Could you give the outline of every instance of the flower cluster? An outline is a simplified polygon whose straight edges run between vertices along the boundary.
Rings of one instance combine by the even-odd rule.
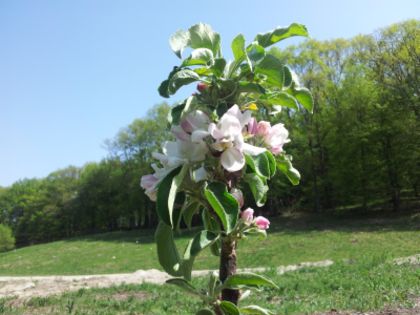
[[[153,157],[159,161],[160,166],[152,164],[155,173],[143,176],[141,180],[141,185],[151,200],[156,200],[156,191],[158,183],[172,170],[181,165],[190,164],[195,171],[193,178],[196,182],[206,179],[208,175],[205,161],[208,155],[218,160],[223,169],[230,173],[242,170],[246,164],[244,155],[258,155],[268,150],[275,155],[280,154],[283,150],[283,145],[290,141],[288,137],[288,132],[282,123],[273,126],[267,121],[256,121],[249,110],[241,111],[238,105],[234,105],[216,121],[211,121],[210,114],[196,109],[186,114],[181,120],[179,125],[172,126],[171,131],[176,141],[169,141],[164,144],[161,152],[154,152]]]

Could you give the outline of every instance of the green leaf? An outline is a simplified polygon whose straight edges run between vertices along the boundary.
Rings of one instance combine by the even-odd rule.
[[[183,61],[182,66],[190,66],[201,65],[208,66],[213,64],[214,63],[214,59],[213,54],[211,50],[206,48],[198,48],[193,51],[189,57]]]
[[[197,315],[214,315],[214,312],[208,309],[203,309],[199,310],[196,314]]]
[[[175,285],[181,288],[187,292],[192,294],[201,296],[200,292],[189,282],[182,278],[171,278],[173,279],[169,279],[165,282],[168,284]]]
[[[286,176],[293,185],[298,185],[300,181],[300,173],[294,168],[292,164],[289,156],[284,155],[280,155],[278,158],[277,163],[277,167],[279,171],[286,175]]]
[[[270,165],[267,157],[265,153],[265,152],[255,156],[247,155],[245,155],[246,162],[249,167],[260,176],[267,178],[270,178]]]
[[[256,43],[251,43],[246,49],[246,53],[249,59],[250,61],[251,59],[252,64],[255,64],[262,60],[265,57],[266,53],[264,48]],[[251,68],[252,70],[252,66],[250,63]]]
[[[200,80],[200,76],[196,73],[193,71],[189,69],[182,69],[174,74],[170,79],[168,85],[168,90],[170,95],[175,94],[178,89],[185,85],[187,85],[193,82],[198,81]]]
[[[178,190],[182,183],[189,169],[189,165],[185,164],[181,168],[178,174],[174,176],[169,192],[167,201],[170,220],[171,226],[173,227],[175,226],[174,221],[173,214],[175,199],[177,195]]]
[[[221,244],[220,240],[217,240],[217,241],[210,245],[210,250],[213,255],[217,257],[220,257],[221,249]]]
[[[210,204],[212,208],[220,219],[224,228],[227,233],[230,233],[233,228],[236,224],[238,217],[239,211],[239,207],[238,203],[234,197],[227,191],[227,187],[223,183],[217,182],[211,182],[204,190],[204,194],[207,200]]]
[[[278,287],[275,283],[263,276],[256,274],[248,272],[238,273],[228,277],[223,284],[223,288],[233,289],[252,288],[269,287],[278,289]]]
[[[256,305],[250,305],[248,306],[242,307],[240,308],[240,312],[245,315],[271,315],[275,314],[268,310]]]
[[[235,61],[242,61],[245,56],[245,39],[243,35],[242,34],[238,34],[233,40],[231,46]]]
[[[241,92],[252,93],[265,94],[265,90],[261,85],[254,83],[246,81],[239,81],[238,91]]]
[[[292,96],[289,94],[285,92],[276,92],[261,98],[263,100],[271,105],[278,105],[287,107],[295,109],[298,109],[298,103],[296,99]]]
[[[182,167],[178,167],[169,173],[159,184],[157,188],[157,196],[156,207],[157,213],[160,219],[165,223],[170,226],[172,226],[172,218],[173,202],[175,199],[176,192],[173,190],[171,190],[172,184],[174,177],[178,175]]]
[[[213,233],[209,231],[201,231],[192,238],[188,244],[186,248],[182,262],[183,277],[188,280],[191,280],[191,274],[194,261],[196,256],[204,249],[209,246],[217,240],[218,234]]]
[[[182,213],[183,219],[185,223],[190,230],[191,227],[192,219],[195,213],[196,214],[197,213],[200,207],[200,203],[197,201],[194,200],[186,203],[185,203],[182,209]]]
[[[240,315],[239,309],[238,309],[236,305],[231,302],[227,301],[221,301],[220,306],[220,307],[225,315]]]
[[[257,236],[258,236],[264,239],[267,237],[267,233],[266,230],[262,230],[258,228],[252,228],[245,231],[246,235]]]
[[[187,247],[186,251],[184,255],[184,259],[190,259],[190,257],[197,256],[200,252],[201,251],[213,243],[218,238],[218,234],[211,232],[212,231],[203,230],[198,233],[192,238],[187,246]]]
[[[262,34],[258,34],[255,39],[262,47],[267,47],[276,43],[284,39],[294,36],[308,36],[308,32],[305,26],[301,24],[293,23],[287,27],[279,27],[271,31]]]
[[[217,288],[220,284],[220,282],[218,278],[218,273],[214,271],[210,273],[210,274],[208,286],[208,293],[210,297],[212,297],[217,298],[220,292],[219,291]]]
[[[168,123],[171,125],[179,125],[181,118],[181,116],[186,104],[184,103],[177,105],[176,105],[173,107],[171,109],[168,114]]]
[[[215,58],[214,64],[211,68],[212,72],[218,77],[221,77],[224,72],[224,71],[226,64],[226,60],[222,58],[217,58],[216,60]]]
[[[258,154],[260,155],[253,156],[255,163],[257,174],[258,174],[267,178],[270,178],[271,176],[270,169],[270,165],[268,159],[268,158],[265,153]]]
[[[266,201],[266,198],[268,190],[269,190],[267,185],[265,181],[261,177],[254,173],[249,173],[244,176],[244,181],[248,184],[253,195],[255,201],[258,207],[260,207],[264,205]]]
[[[294,89],[294,95],[295,97],[302,106],[311,113],[313,112],[313,105],[314,103],[313,98],[311,93],[308,89],[303,87],[299,87]]]
[[[175,66],[171,72],[169,73],[168,78],[161,83],[158,89],[159,94],[163,97],[168,98],[169,98],[169,84],[170,80],[174,74],[175,75],[179,70],[180,72],[181,68]]]
[[[179,58],[182,58],[182,53],[185,48],[189,45],[190,37],[189,32],[188,32],[184,30],[179,30],[171,36],[169,42],[171,48],[174,52]]]
[[[283,64],[278,58],[271,54],[267,54],[262,61],[259,62],[255,67],[255,73],[263,75],[267,77],[266,82],[276,87],[281,88],[283,87],[284,79]]]
[[[156,230],[155,235],[155,241],[157,246],[157,250],[158,258],[160,264],[167,273],[175,277],[182,276],[183,272],[181,266],[182,261],[179,254],[174,241],[172,228],[168,225],[161,221],[160,221]]]
[[[284,75],[284,88],[289,88],[291,85],[293,81],[293,78],[291,69],[287,66],[286,65],[283,67]]]
[[[270,177],[273,177],[275,175],[276,171],[276,161],[273,155],[270,151],[267,150],[265,153],[265,154],[267,158],[269,163],[270,173]]]
[[[190,40],[189,43],[190,47],[195,49],[200,48],[207,48],[211,50],[215,56],[219,53],[220,47],[220,35],[212,30],[211,26],[207,24],[200,23],[193,26],[189,29],[189,36]]]

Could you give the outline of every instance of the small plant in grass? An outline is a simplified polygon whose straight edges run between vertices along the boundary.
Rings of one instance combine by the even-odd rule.
[[[266,33],[257,35],[252,43],[246,45],[244,35],[238,34],[231,43],[234,60],[228,61],[222,57],[219,35],[207,24],[196,24],[186,31],[180,30],[170,38],[171,48],[182,61],[180,65],[173,68],[166,80],[161,83],[159,90],[160,96],[169,97],[177,92],[183,85],[197,83],[197,92],[172,108],[168,118],[170,128],[176,140],[164,143],[161,152],[152,153],[158,163],[151,165],[155,173],[141,177],[141,185],[152,200],[156,201],[157,211],[160,221],[155,235],[159,261],[166,272],[175,277],[168,282],[202,298],[208,306],[196,314],[271,314],[257,305],[238,306],[242,290],[277,287],[270,279],[253,273],[237,273],[236,250],[238,240],[250,236],[265,236],[270,223],[264,216],[254,216],[254,210],[245,206],[246,202],[243,191],[249,191],[258,207],[264,205],[269,188],[268,182],[275,174],[277,170],[285,174],[292,184],[298,184],[301,175],[292,167],[292,157],[284,151],[283,146],[289,141],[287,129],[280,123],[271,125],[268,118],[277,114],[283,106],[291,108],[296,112],[301,109],[312,111],[313,101],[309,91],[301,86],[295,73],[265,48],[292,36],[307,36],[307,29],[302,25],[294,23],[287,27],[275,29]],[[200,291],[190,283],[194,258],[207,246],[220,260],[219,272],[211,274],[207,288]],[[182,221],[189,227],[195,214],[201,215],[204,228],[191,239],[182,256],[175,245],[173,232],[179,228]],[[183,58],[182,54],[185,48],[191,48],[190,56]]]

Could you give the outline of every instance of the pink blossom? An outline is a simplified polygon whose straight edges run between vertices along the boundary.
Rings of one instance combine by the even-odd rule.
[[[194,132],[196,130],[207,130],[210,122],[208,115],[202,111],[198,110],[188,113],[185,117],[185,118],[181,120],[181,124],[180,125],[182,129],[186,132],[190,134]]]
[[[263,138],[264,142],[270,149],[273,154],[280,154],[283,150],[283,145],[289,142],[288,136],[289,134],[287,130],[284,125],[280,123],[273,126],[267,121],[259,121],[257,127],[257,131],[256,135]]]
[[[212,146],[215,150],[222,152],[220,159],[222,165],[227,171],[232,172],[238,171],[244,167],[245,163],[244,153],[255,155],[259,154],[265,151],[265,149],[253,146],[244,142],[242,130],[251,119],[250,113],[249,111],[242,113],[237,105],[234,105],[222,116],[217,124],[211,123],[209,126],[208,131],[210,134],[216,141]]]
[[[255,223],[259,229],[264,230],[268,229],[270,224],[270,221],[266,218],[262,216],[259,216],[255,218]]]
[[[270,133],[271,127],[270,123],[266,121],[259,121],[257,127],[257,134],[263,137],[266,137]]]
[[[283,146],[284,144],[289,142],[288,136],[289,134],[287,130],[284,126],[284,125],[279,123],[271,127],[271,128],[267,136],[264,137],[265,142],[271,147],[271,152],[274,154],[278,154],[282,152],[283,150]]]
[[[246,210],[242,211],[241,216],[242,219],[247,223],[251,223],[253,220],[254,210],[251,208],[247,208]]]

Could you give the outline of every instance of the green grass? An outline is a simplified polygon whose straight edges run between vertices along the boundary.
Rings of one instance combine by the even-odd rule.
[[[420,266],[403,265],[399,267],[391,263],[388,257],[382,256],[370,256],[372,257],[355,260],[351,262],[339,262],[327,268],[310,268],[281,275],[269,274],[279,286],[279,290],[265,290],[253,293],[249,298],[243,301],[241,305],[258,304],[270,309],[276,314],[303,314],[326,311],[333,309],[363,311],[380,310],[384,308],[405,307],[411,307],[413,303],[413,298],[420,296]],[[167,285],[160,286],[148,284],[126,285],[103,289],[80,290],[75,292],[44,298],[34,298],[25,302],[20,302],[12,298],[0,300],[0,314],[18,315],[27,314],[88,314],[103,315],[142,314],[153,315],[176,314],[193,314],[202,305],[194,296],[187,296],[177,288]],[[194,284],[198,287],[205,287],[207,278],[194,279]]]
[[[267,239],[250,239],[242,241],[239,245],[239,252],[238,262],[240,267],[274,266],[299,263],[305,261],[356,259],[363,257],[379,256],[385,254],[389,257],[398,257],[412,255],[420,252],[420,218],[418,214],[391,217],[352,218],[324,216],[278,217],[272,220],[271,228]],[[153,238],[154,231],[142,231],[118,232],[90,236],[31,246],[0,254],[0,275],[54,275],[117,273],[132,272],[141,269],[159,268]],[[197,258],[194,269],[217,268],[218,260],[207,251]],[[177,243],[182,251],[193,232],[186,232],[178,236]]]

